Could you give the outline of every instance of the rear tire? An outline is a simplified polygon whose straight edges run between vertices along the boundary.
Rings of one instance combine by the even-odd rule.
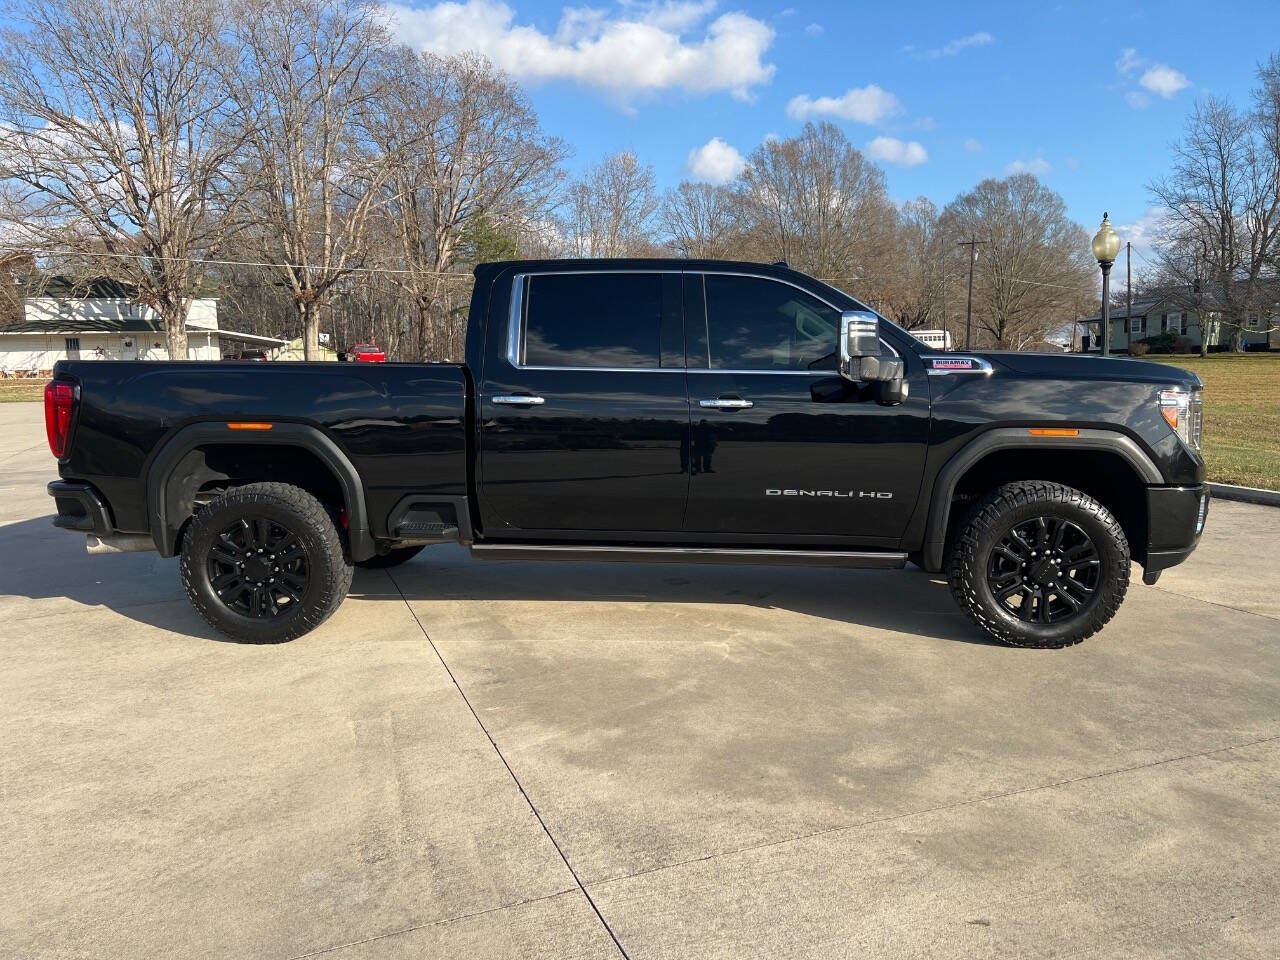
[[[200,509],[184,533],[179,572],[188,596],[196,611],[215,629],[234,640],[250,643],[278,643],[293,640],[320,625],[339,607],[350,586],[354,569],[344,556],[342,540],[330,511],[311,493],[289,484],[270,482],[237,486]]]
[[[365,569],[384,569],[398,566],[417,556],[425,547],[421,545],[390,549],[386,554],[376,554],[364,560],[356,561],[355,566]]]
[[[958,528],[946,568],[952,594],[960,608],[986,635],[1006,645],[1044,649],[1059,648],[1078,643],[1100,630],[1114,616],[1127,591],[1130,574],[1130,547],[1121,525],[1103,505],[1079,490],[1049,481],[1024,481],[997,486],[976,504]]]

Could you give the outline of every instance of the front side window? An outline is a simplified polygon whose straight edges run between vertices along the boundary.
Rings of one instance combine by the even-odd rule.
[[[763,278],[708,274],[705,279],[709,365],[711,369],[775,371],[795,371],[835,369],[840,312],[795,287]]]
[[[528,278],[520,361],[525,366],[604,368],[659,368],[662,304],[662,275],[658,273],[584,273],[580,274],[534,274]]]

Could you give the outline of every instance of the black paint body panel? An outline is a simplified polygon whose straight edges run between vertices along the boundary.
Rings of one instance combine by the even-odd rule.
[[[88,484],[100,495],[120,532],[148,532],[147,472],[165,442],[188,423],[271,420],[309,425],[334,442],[358,472],[373,537],[388,538],[387,517],[406,496],[422,496],[469,504],[471,532],[477,542],[682,545],[920,551],[929,536],[930,508],[947,465],[985,432],[1043,426],[1070,426],[1127,438],[1159,479],[1141,481],[1153,488],[1197,489],[1204,481],[1204,461],[1181,444],[1159,413],[1156,400],[1161,388],[1199,386],[1195,376],[1175,368],[1133,360],[1060,354],[979,353],[993,366],[991,374],[928,375],[921,358],[935,352],[886,324],[883,338],[905,361],[909,395],[902,405],[882,406],[873,390],[843,381],[832,370],[745,372],[706,370],[703,300],[687,279],[701,272],[744,273],[794,285],[838,310],[864,310],[862,303],[823,283],[780,266],[710,260],[514,261],[477,267],[464,365],[423,364],[63,362],[55,374],[82,387],[68,455],[58,466],[62,478]],[[512,278],[521,273],[638,271],[664,273],[659,370],[531,369],[507,361]],[[1185,550],[1186,501],[1153,494],[1151,531],[1175,530],[1151,550]],[[749,398],[752,408],[727,411],[699,407],[700,399]],[[524,393],[545,398],[536,406],[495,405],[495,395]],[[771,495],[769,490],[818,492]]]

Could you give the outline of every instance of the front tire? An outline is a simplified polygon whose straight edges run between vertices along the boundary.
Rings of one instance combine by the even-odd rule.
[[[218,631],[237,641],[252,643],[278,643],[293,640],[320,625],[337,609],[349,590],[354,569],[344,556],[342,541],[329,510],[311,493],[286,483],[254,483],[232,489],[199,510],[184,535],[179,569],[188,597],[198,613]]]
[[[946,570],[952,594],[960,608],[986,635],[1006,645],[1035,648],[1059,648],[1078,643],[1100,630],[1112,618],[1126,594],[1130,575],[1130,547],[1119,521],[1095,499],[1074,488],[1046,481],[1024,481],[997,486],[977,503],[958,527]]]

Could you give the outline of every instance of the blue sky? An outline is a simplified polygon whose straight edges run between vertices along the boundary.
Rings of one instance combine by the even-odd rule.
[[[1136,242],[1150,219],[1146,183],[1167,169],[1167,151],[1196,99],[1210,93],[1246,102],[1258,61],[1280,48],[1280,2],[1221,3],[1167,2],[1079,3],[888,3],[845,5],[792,2],[633,2],[572,6],[538,0],[461,0],[436,4],[411,1],[393,9],[403,40],[441,53],[478,48],[523,82],[546,128],[571,144],[575,169],[618,149],[634,149],[655,168],[661,186],[687,179],[722,179],[767,135],[793,135],[807,118],[832,120],[886,169],[891,197],[900,202],[924,194],[941,206],[983,178],[1028,169],[1065,197],[1071,215],[1092,230],[1105,208]]]

